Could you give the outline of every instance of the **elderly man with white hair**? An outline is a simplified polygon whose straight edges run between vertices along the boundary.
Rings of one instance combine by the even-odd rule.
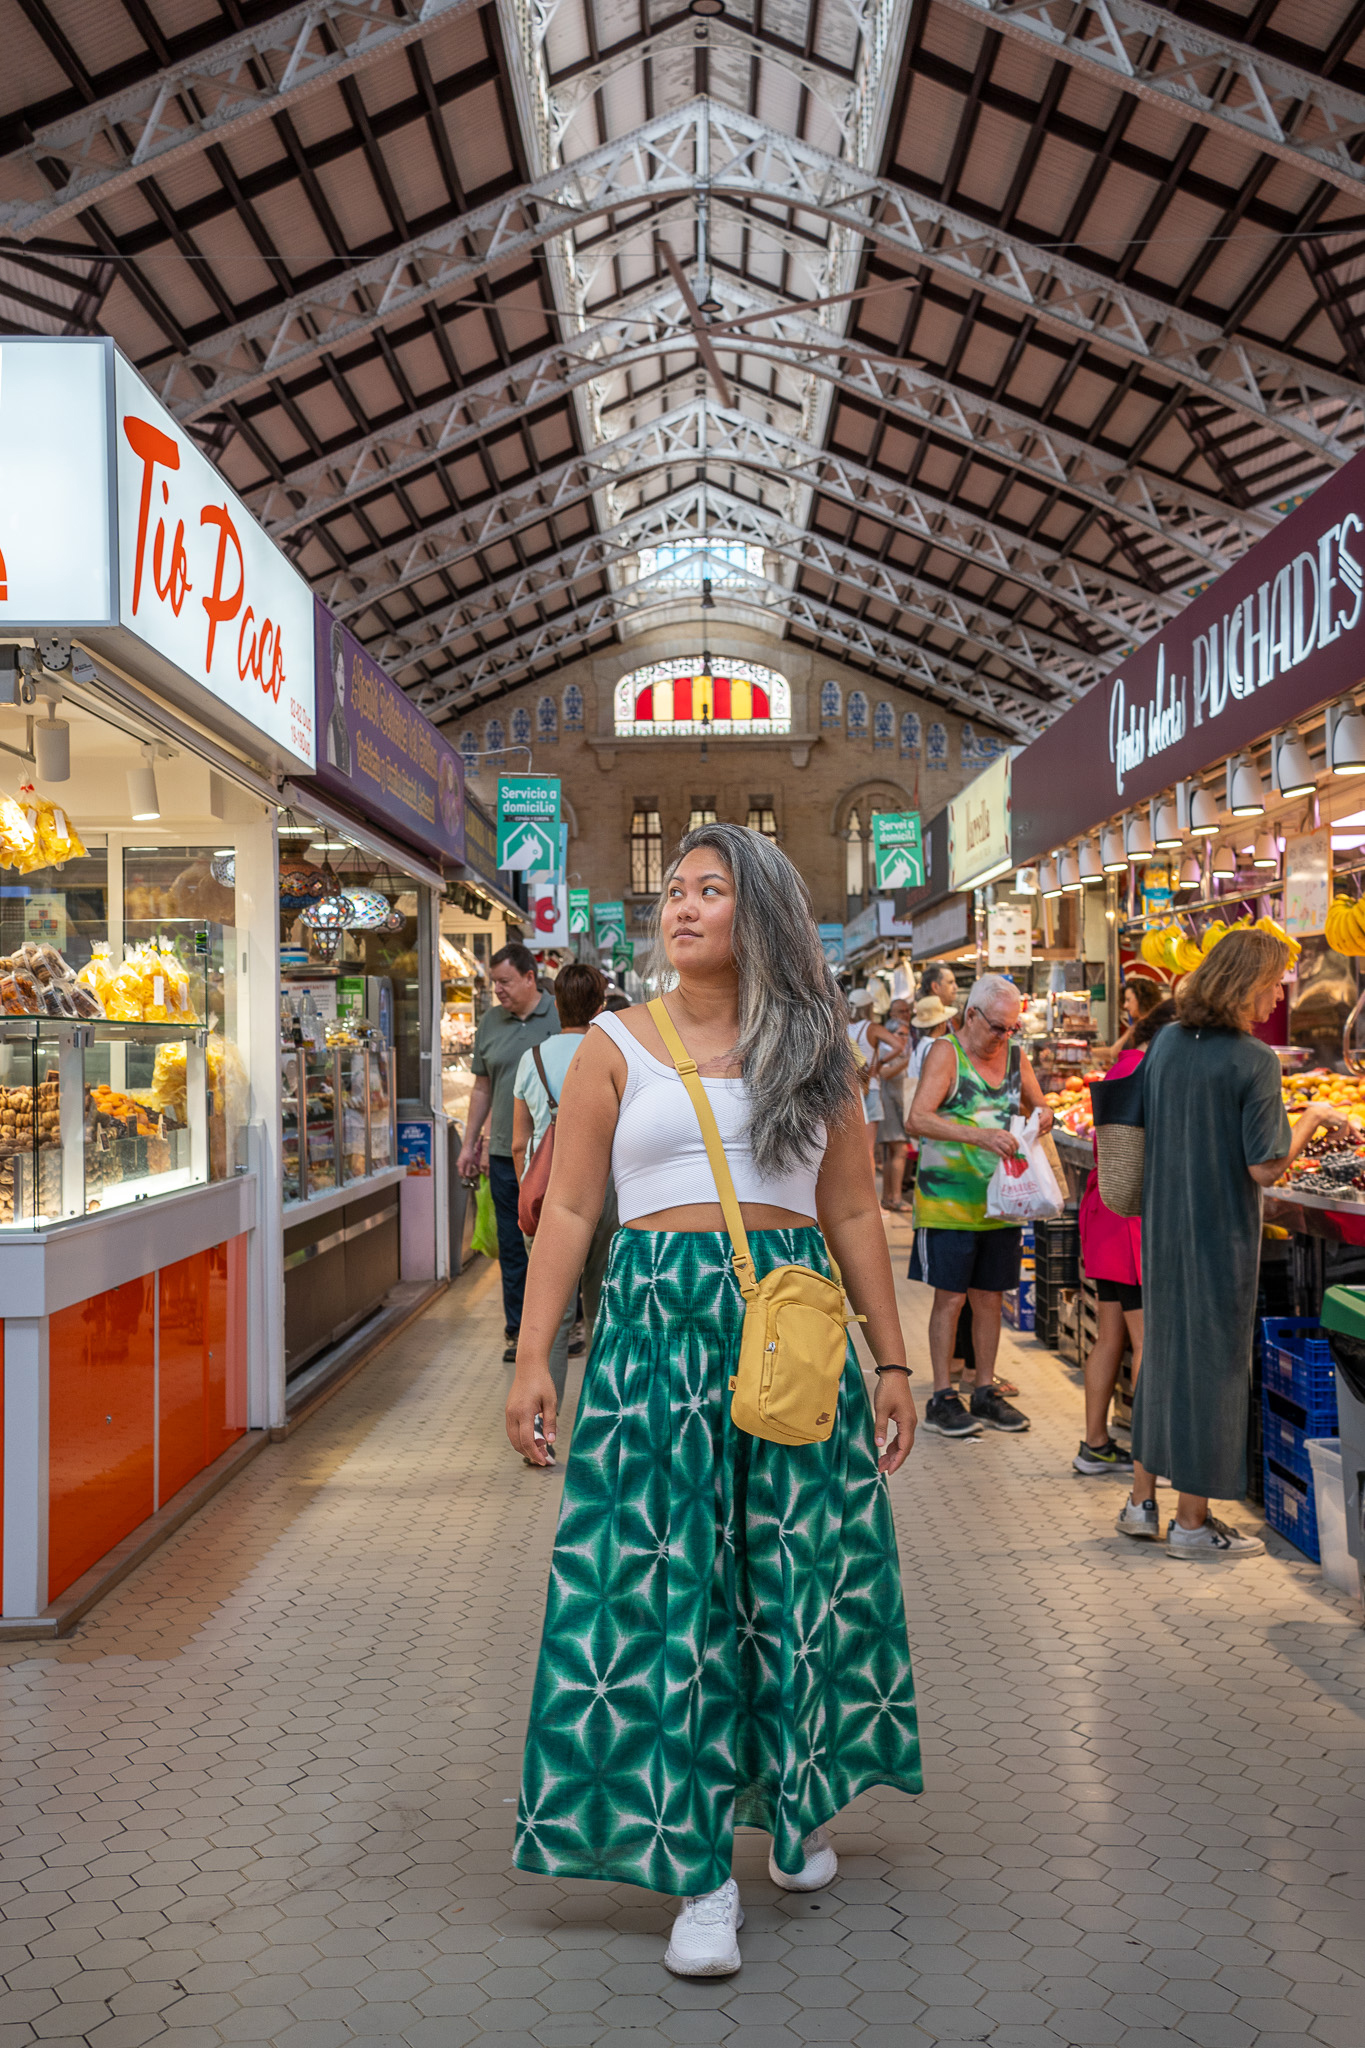
[[[968,993],[960,1027],[935,1043],[926,1056],[907,1123],[921,1143],[914,1204],[915,1242],[908,1276],[935,1289],[928,1334],[935,1387],[920,1426],[949,1438],[973,1437],[985,1427],[1011,1432],[1026,1431],[1030,1423],[993,1382],[1004,1294],[1019,1284],[1021,1229],[986,1216],[986,1192],[997,1161],[1019,1150],[1008,1128],[1011,1116],[1041,1108],[1043,1130],[1053,1122],[1033,1071],[1016,1038],[1023,997],[1004,975],[979,977]],[[955,1332],[964,1300],[970,1300],[978,1377],[969,1412],[952,1388],[950,1370]]]

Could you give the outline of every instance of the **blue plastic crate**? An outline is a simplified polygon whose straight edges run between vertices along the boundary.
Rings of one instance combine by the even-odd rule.
[[[1305,1481],[1283,1468],[1275,1458],[1268,1456],[1264,1460],[1265,1515],[1267,1523],[1315,1563],[1320,1561],[1320,1555],[1314,1494],[1311,1478]]]
[[[1273,1456],[1279,1464],[1301,1479],[1311,1482],[1312,1468],[1306,1446],[1307,1438],[1315,1432],[1307,1428],[1305,1411],[1297,1404],[1289,1401],[1263,1386],[1261,1425],[1261,1447],[1264,1455]]]
[[[1334,1435],[1338,1432],[1335,1369],[1329,1344],[1316,1318],[1262,1318],[1262,1388],[1294,1403],[1304,1411],[1308,1435]]]

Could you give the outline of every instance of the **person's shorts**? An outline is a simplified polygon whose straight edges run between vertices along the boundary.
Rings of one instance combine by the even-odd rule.
[[[878,1126],[878,1143],[901,1143],[905,1141],[906,1133],[898,1101],[888,1088],[884,1088],[882,1094],[883,1115]]]
[[[1020,1227],[974,1230],[922,1227],[915,1230],[908,1277],[949,1293],[964,1293],[970,1290],[1005,1293],[1014,1289],[1019,1283],[1022,1234]]]
[[[1117,1302],[1125,1312],[1139,1311],[1142,1307],[1142,1283],[1128,1283],[1096,1277],[1094,1282],[1098,1301],[1103,1302]]]

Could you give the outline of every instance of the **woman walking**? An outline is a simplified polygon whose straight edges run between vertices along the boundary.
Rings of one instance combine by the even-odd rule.
[[[1097,1169],[1088,1178],[1078,1217],[1081,1258],[1086,1278],[1095,1281],[1098,1311],[1097,1337],[1084,1363],[1085,1434],[1072,1461],[1074,1469],[1084,1476],[1132,1476],[1133,1456],[1111,1438],[1109,1424],[1111,1404],[1127,1337],[1133,1353],[1132,1379],[1135,1386],[1140,1372],[1143,1342],[1141,1219],[1115,1213],[1101,1200]],[[1142,1013],[1133,1024],[1129,1045],[1113,1062],[1107,1078],[1120,1079],[1138,1068],[1153,1037],[1176,1016],[1174,1003],[1166,999]],[[1092,1155],[1098,1165],[1097,1141],[1092,1138]]]
[[[1134,1489],[1117,1522],[1121,1534],[1159,1541],[1156,1474],[1167,1474],[1179,1497],[1166,1542],[1171,1557],[1232,1560],[1263,1552],[1262,1539],[1243,1534],[1209,1513],[1209,1498],[1236,1499],[1244,1492],[1251,1358],[1261,1234],[1261,1189],[1277,1180],[1319,1126],[1342,1127],[1345,1116],[1327,1107],[1310,1107],[1291,1129],[1283,1106],[1279,1063],[1273,1051],[1250,1034],[1251,1024],[1268,1020],[1279,999],[1290,947],[1270,933],[1249,929],[1230,932],[1180,984],[1175,999],[1177,1022],[1158,1033],[1144,1060],[1145,1154],[1142,1208],[1145,1344],[1133,1415]]]
[[[574,1427],[525,1754],[514,1858],[520,1869],[630,1883],[683,1896],[664,1961],[677,1975],[720,1976],[739,1968],[740,1899],[730,1871],[736,1825],[770,1832],[769,1874],[782,1889],[818,1890],[838,1871],[822,1825],[871,1784],[921,1790],[915,1707],[895,1541],[884,1480],[908,1453],[917,1422],[840,996],[826,965],[802,879],[772,842],[739,827],[708,824],[686,835],[665,883],[659,928],[671,986],[662,1021],[695,1063],[718,1127],[758,1277],[789,1263],[829,1272],[833,1254],[877,1362],[875,1417],[854,1360],[845,1364],[829,1440],[792,1448],[744,1434],[729,1413],[744,1306],[698,1117],[649,1009],[596,1018],[565,1085],[550,1187],[537,1234],[507,1425],[515,1449],[537,1459],[554,1437],[556,1404],[547,1355],[612,1173],[621,1215]]]

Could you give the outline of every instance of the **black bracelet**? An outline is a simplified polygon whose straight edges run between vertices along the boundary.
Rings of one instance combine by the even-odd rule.
[[[913,1376],[911,1369],[907,1365],[896,1363],[889,1363],[883,1365],[879,1365],[874,1369],[877,1376],[889,1371],[903,1373],[909,1378]]]

